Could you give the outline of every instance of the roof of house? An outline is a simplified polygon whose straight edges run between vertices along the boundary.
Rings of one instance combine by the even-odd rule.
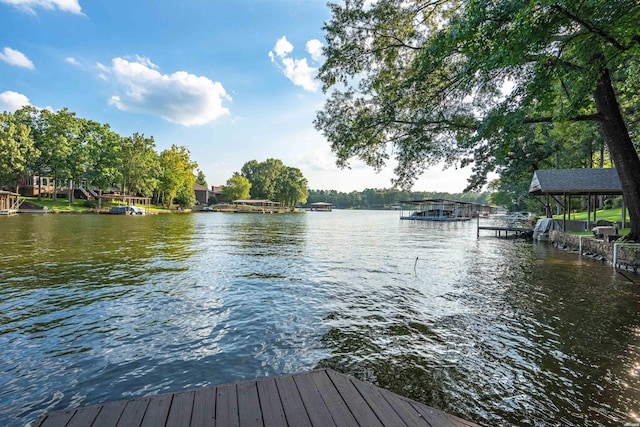
[[[193,189],[196,191],[209,191],[207,187],[200,184],[196,182],[195,184],[194,182]]]
[[[560,195],[564,194],[579,195],[622,195],[622,187],[617,172],[616,168],[593,168],[591,169],[567,169],[539,170],[535,171],[529,189],[529,194],[536,195]]]
[[[238,200],[234,200],[231,202],[236,204],[257,205],[276,205],[280,203],[278,202],[274,202],[270,200],[266,199],[236,199]]]

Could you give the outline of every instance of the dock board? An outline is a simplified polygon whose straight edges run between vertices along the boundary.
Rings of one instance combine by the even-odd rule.
[[[42,416],[32,427],[68,427],[72,426],[111,427],[168,426],[201,427],[257,426],[261,427],[300,426],[377,426],[472,427],[477,425],[375,386],[328,369],[321,369],[305,373],[260,379],[179,392],[111,402],[49,413]]]

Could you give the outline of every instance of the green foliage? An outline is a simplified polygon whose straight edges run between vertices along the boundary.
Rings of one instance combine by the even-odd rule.
[[[425,168],[439,162],[462,165],[473,164],[474,173],[468,188],[481,188],[491,171],[501,175],[501,190],[518,198],[523,177],[542,167],[585,167],[607,163],[605,150],[616,163],[629,201],[636,234],[640,237],[640,161],[629,136],[638,136],[640,85],[640,4],[635,0],[607,1],[603,0],[536,2],[521,0],[482,1],[379,0],[371,3],[360,0],[348,0],[331,6],[332,17],[324,26],[327,41],[326,60],[319,73],[325,91],[331,91],[328,101],[316,117],[315,126],[328,138],[341,168],[356,158],[379,170],[392,156],[396,163],[394,184],[408,189]],[[506,84],[513,88],[505,94],[501,90]],[[620,108],[629,131],[617,112]]]
[[[196,163],[192,162],[187,148],[174,146],[164,152],[162,165],[153,138],[136,133],[129,137],[122,137],[110,129],[109,125],[77,117],[66,109],[55,112],[26,105],[12,114],[4,113],[0,117],[0,185],[16,186],[19,176],[35,175],[53,177],[56,185],[73,179],[77,185],[84,177],[88,186],[109,192],[115,186],[120,186],[125,193],[148,197],[155,195],[169,205],[174,198],[183,207],[191,207],[195,202],[193,187],[196,178],[193,174]],[[200,170],[199,176],[204,182],[204,175]]]
[[[244,200],[250,198],[250,190],[252,185],[247,178],[241,175],[236,174],[228,180],[226,184],[223,188],[221,197],[223,201]]]
[[[193,171],[198,165],[190,160],[190,151],[186,147],[174,145],[170,149],[164,150],[160,155],[159,163],[161,172],[159,178],[159,190],[163,196],[165,206],[168,208],[174,199],[182,208],[189,208],[195,204],[195,194],[193,190],[193,186],[196,180]]]
[[[245,163],[242,168],[240,174],[247,178],[251,185],[250,197],[253,199],[266,199],[279,202],[286,206],[293,206],[299,203],[305,203],[308,196],[307,180],[299,169],[285,166],[281,160],[270,158],[261,163],[256,160],[252,160]]]
[[[252,199],[263,199],[276,200],[276,188],[277,180],[284,166],[281,160],[268,158],[263,162],[259,162],[252,160],[243,165],[240,174],[247,178],[252,185],[250,195]]]
[[[30,130],[25,124],[21,123],[12,115],[4,112],[0,117],[0,183],[14,182],[20,174],[24,175],[28,169],[29,159],[39,154],[38,150],[34,146],[33,140],[30,134]]]
[[[299,169],[291,167],[283,167],[276,179],[275,184],[275,200],[279,202],[284,206],[294,206],[298,203],[306,203],[309,191],[307,180]]]
[[[132,194],[139,194],[145,197],[151,197],[155,189],[159,187],[158,175],[159,163],[159,157],[155,150],[155,145],[153,137],[145,137],[143,134],[135,133],[130,137],[121,138],[122,168],[121,175],[123,180],[122,184],[122,188]]]
[[[81,132],[87,154],[87,162],[85,176],[87,180],[87,185],[99,188],[101,190],[110,191],[114,184],[122,181],[122,174],[124,163],[122,152],[121,138],[118,134],[111,130],[109,124],[102,124],[89,120],[81,119]]]
[[[199,170],[198,171],[197,176],[195,182],[203,186],[208,188],[208,185],[206,181],[206,178],[203,171]]]

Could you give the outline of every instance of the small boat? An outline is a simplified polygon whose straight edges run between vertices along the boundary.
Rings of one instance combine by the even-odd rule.
[[[562,230],[562,224],[557,219],[549,218],[540,218],[536,223],[533,232],[532,238],[536,241],[550,241],[550,230]]]
[[[133,206],[113,206],[110,211],[111,214],[134,215],[144,215],[147,213],[146,212],[145,208],[141,207]]]

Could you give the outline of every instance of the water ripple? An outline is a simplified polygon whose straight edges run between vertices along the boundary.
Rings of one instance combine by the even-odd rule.
[[[330,214],[270,215],[175,215],[128,218],[113,216],[17,216],[0,245],[7,267],[0,270],[0,425],[23,426],[44,412],[79,405],[311,369],[320,366],[331,367],[485,425],[638,425],[640,382],[640,294],[628,281],[621,281],[605,266],[528,242],[489,238],[476,239],[473,224],[443,224],[400,222],[396,213],[337,211]]]

